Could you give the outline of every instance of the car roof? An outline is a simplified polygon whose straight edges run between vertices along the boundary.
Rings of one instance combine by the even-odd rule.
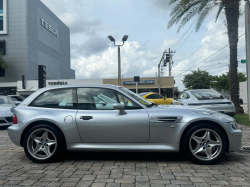
[[[216,91],[213,89],[194,89],[192,90],[186,90],[189,91]]]
[[[91,87],[96,88],[94,87],[101,88],[107,88],[114,89],[118,90],[121,86],[112,85],[106,84],[78,84],[76,85],[58,85],[54,86],[46,87],[39,89],[28,97],[28,98],[25,99],[27,100],[24,100],[23,104],[29,103],[31,101],[36,97],[42,93],[47,91],[56,89],[71,88],[78,88],[80,87],[87,88]]]

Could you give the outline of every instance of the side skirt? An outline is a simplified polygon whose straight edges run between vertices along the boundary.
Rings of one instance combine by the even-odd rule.
[[[176,146],[166,145],[167,144],[148,143],[70,143],[72,144],[67,144],[67,149],[70,151],[81,151],[79,150],[86,151],[136,151],[144,151],[163,152],[178,152],[179,150],[179,144],[176,144]]]

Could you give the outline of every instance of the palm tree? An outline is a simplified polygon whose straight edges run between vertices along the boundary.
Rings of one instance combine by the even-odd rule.
[[[229,72],[230,78],[229,82],[230,92],[231,98],[234,104],[236,109],[236,113],[244,113],[243,109],[240,105],[239,100],[239,88],[237,72],[238,64],[237,56],[238,38],[238,33],[240,10],[239,5],[240,7],[241,0],[182,0],[171,0],[169,5],[175,4],[172,10],[171,14],[171,18],[168,24],[168,28],[172,27],[175,24],[179,24],[178,31],[192,18],[197,17],[196,26],[196,31],[198,31],[202,24],[205,19],[214,8],[219,8],[215,20],[217,20],[223,9],[226,16],[228,36],[229,40],[230,56],[230,67]]]
[[[7,65],[5,61],[0,54],[0,72],[3,70],[7,69]]]

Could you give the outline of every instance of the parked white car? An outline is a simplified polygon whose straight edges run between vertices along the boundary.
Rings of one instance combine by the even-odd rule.
[[[0,96],[0,126],[8,126],[13,124],[13,114],[10,109],[11,109],[11,108],[16,106],[10,98],[11,97],[5,96]]]
[[[212,110],[226,114],[230,116],[234,117],[235,113],[235,108],[233,102],[227,99],[219,93],[214,90],[210,89],[199,89],[195,90],[191,90],[183,92],[183,93],[178,100],[173,101],[172,104],[176,105],[180,105],[198,107],[206,108]]]

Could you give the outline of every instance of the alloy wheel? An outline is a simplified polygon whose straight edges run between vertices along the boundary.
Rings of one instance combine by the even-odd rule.
[[[57,147],[57,141],[56,137],[53,132],[47,129],[41,128],[43,129],[38,129],[32,132],[29,136],[27,142],[27,147],[30,154],[31,155],[35,158],[41,160],[47,159],[51,157],[55,152]]]
[[[215,159],[220,153],[222,149],[222,141],[219,135],[214,131],[210,129],[207,129],[203,128],[205,129],[200,129],[194,132],[190,138],[189,141],[189,147],[192,154],[197,158],[204,161],[207,161]]]

